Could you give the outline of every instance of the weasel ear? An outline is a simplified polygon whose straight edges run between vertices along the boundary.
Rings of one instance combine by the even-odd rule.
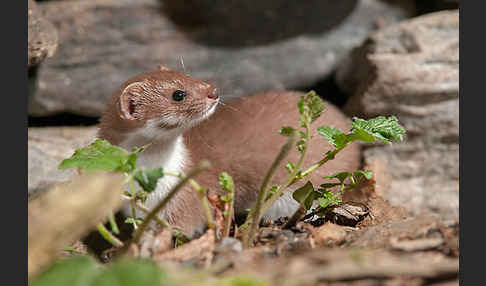
[[[158,65],[157,68],[159,71],[169,71],[170,69],[162,65]]]
[[[136,103],[135,97],[139,95],[140,93],[142,82],[135,82],[130,84],[125,88],[121,94],[119,99],[120,115],[121,118],[129,120],[134,120],[136,119],[134,115],[135,111]]]

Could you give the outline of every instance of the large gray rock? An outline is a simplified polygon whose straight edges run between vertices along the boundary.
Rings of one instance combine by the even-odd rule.
[[[46,61],[39,70],[36,95],[29,103],[29,114],[39,116],[65,111],[91,116],[99,116],[105,102],[117,87],[128,78],[138,73],[153,69],[159,64],[178,70],[183,70],[181,62],[182,57],[187,72],[196,77],[206,80],[213,80],[222,91],[224,97],[236,97],[267,89],[291,88],[309,85],[330,74],[342,58],[347,56],[352,48],[359,45],[375,27],[377,23],[393,23],[408,16],[411,12],[404,8],[376,0],[310,1],[299,1],[301,17],[294,17],[292,23],[280,28],[280,21],[272,21],[272,10],[266,9],[268,16],[241,19],[246,22],[259,21],[261,29],[256,29],[254,25],[248,26],[249,32],[242,36],[242,42],[235,41],[239,37],[230,37],[226,46],[224,38],[229,36],[223,22],[214,22],[193,29],[169,20],[177,18],[178,8],[167,4],[175,1],[163,1],[166,5],[165,10],[158,0],[98,0],[88,1],[74,0],[70,1],[53,1],[43,4],[51,21],[58,28],[61,46],[56,56]],[[268,36],[280,29],[282,33],[273,37],[262,37],[260,32]],[[238,16],[238,8],[227,12]],[[292,24],[299,27],[291,30]],[[273,41],[264,42],[269,38]],[[271,30],[267,25],[273,25]],[[186,20],[191,21],[189,15]]]
[[[54,183],[66,181],[77,172],[71,169],[61,170],[56,169],[62,160],[69,157],[73,154],[74,150],[89,144],[94,140],[97,131],[97,127],[49,127],[45,128],[28,128],[28,191],[29,197],[44,189]]]
[[[40,9],[34,0],[28,0],[28,67],[30,67],[38,64],[47,57],[53,56],[57,48],[58,41],[57,32],[53,25],[48,21],[44,17],[42,9]]]
[[[446,219],[458,220],[459,182],[459,12],[455,10],[434,13],[411,19],[378,31],[371,35],[364,45],[353,52],[353,57],[338,70],[337,80],[342,89],[354,95],[345,106],[345,111],[349,114],[368,118],[380,115],[396,115],[408,132],[405,142],[391,146],[368,146],[364,153],[365,161],[369,163],[375,160],[385,160],[393,179],[391,188],[385,195],[391,203],[402,205],[412,214],[418,214],[428,210]]]

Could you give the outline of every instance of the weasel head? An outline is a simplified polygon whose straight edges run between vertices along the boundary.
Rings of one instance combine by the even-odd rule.
[[[219,101],[217,89],[212,85],[184,74],[159,66],[157,70],[138,75],[127,80],[115,93],[108,104],[107,108],[100,121],[100,137],[111,140],[115,145],[121,140],[119,135],[142,130],[144,136],[149,141],[157,140],[166,137],[173,137],[182,134],[185,130],[194,126],[211,115],[214,111]]]

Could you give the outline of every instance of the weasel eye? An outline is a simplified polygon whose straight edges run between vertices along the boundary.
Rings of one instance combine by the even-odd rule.
[[[173,100],[176,101],[181,101],[185,99],[183,98],[185,98],[187,94],[184,91],[180,90],[176,90],[172,95]]]

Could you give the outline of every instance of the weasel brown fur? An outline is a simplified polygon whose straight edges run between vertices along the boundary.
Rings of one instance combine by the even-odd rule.
[[[296,126],[299,118],[297,103],[303,93],[284,91],[271,91],[233,100],[215,109],[219,99],[213,86],[183,74],[160,67],[158,70],[133,77],[123,84],[115,93],[107,105],[106,110],[101,119],[99,137],[128,149],[152,143],[141,155],[138,162],[139,166],[147,168],[163,167],[170,171],[185,172],[193,164],[205,158],[211,162],[212,167],[195,178],[203,186],[208,187],[209,192],[220,194],[221,190],[218,181],[219,172],[226,171],[233,177],[235,184],[235,214],[244,215],[247,209],[254,206],[259,188],[267,171],[286,139],[277,133],[281,126]],[[174,197],[161,215],[171,223],[177,226],[190,236],[205,226],[205,221],[200,201],[194,190],[187,186]],[[322,116],[313,123],[313,135],[304,165],[308,166],[320,159],[332,146],[316,134],[315,127],[329,125],[345,130],[349,129],[349,119],[334,106],[326,102],[326,107]],[[352,144],[337,155],[335,159],[313,172],[307,179],[317,184],[323,181],[322,177],[341,171],[354,171],[360,166],[360,152],[358,144]],[[265,215],[275,218],[293,213],[297,207],[296,202],[290,197],[289,192],[303,185],[304,181],[292,186],[285,195],[278,200]],[[150,195],[147,205],[151,208],[166,195],[169,189],[177,183],[177,178],[165,177],[159,181],[156,191]],[[283,182],[288,173],[281,165],[272,180],[275,184]],[[170,98],[176,89],[187,92],[187,97],[182,102],[176,102]],[[286,161],[296,162],[299,155],[298,150],[292,150]]]

